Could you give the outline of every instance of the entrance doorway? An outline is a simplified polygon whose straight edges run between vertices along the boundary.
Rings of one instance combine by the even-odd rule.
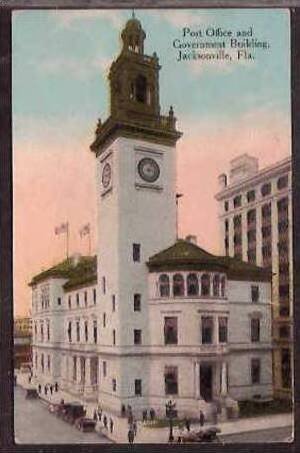
[[[203,399],[207,402],[208,402],[212,401],[213,391],[213,369],[211,364],[201,364],[200,367],[200,394]]]

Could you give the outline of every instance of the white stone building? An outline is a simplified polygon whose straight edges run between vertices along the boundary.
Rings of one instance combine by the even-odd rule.
[[[189,241],[176,239],[176,158],[175,145],[181,134],[176,130],[172,106],[167,117],[160,115],[158,72],[160,68],[157,55],[147,56],[143,53],[144,32],[138,19],[130,19],[122,33],[123,48],[117,60],[112,64],[109,76],[111,87],[111,115],[103,124],[99,120],[92,149],[97,159],[98,217],[98,240],[97,273],[95,269],[95,258],[82,258],[76,263],[69,260],[33,278],[34,356],[34,371],[37,381],[57,381],[64,389],[85,400],[100,402],[103,409],[121,415],[122,407],[130,405],[138,417],[144,409],[154,408],[158,416],[164,416],[166,400],[173,399],[179,415],[198,416],[201,407],[208,416],[216,404],[225,416],[227,407],[235,409],[237,400],[272,397],[271,328],[271,276],[268,270],[227,257],[213,256]]]
[[[231,256],[235,256],[254,264],[272,269],[273,274],[272,283],[274,362],[274,386],[278,397],[291,396],[292,368],[293,269],[292,236],[292,190],[291,157],[286,158],[259,171],[257,158],[245,154],[231,160],[229,178],[223,173],[219,178],[220,190],[216,197],[219,203],[219,214],[221,247],[221,253]]]

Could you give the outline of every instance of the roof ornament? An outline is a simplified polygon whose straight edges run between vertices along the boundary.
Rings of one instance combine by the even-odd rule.
[[[135,19],[135,12],[133,7],[132,12],[132,19]]]

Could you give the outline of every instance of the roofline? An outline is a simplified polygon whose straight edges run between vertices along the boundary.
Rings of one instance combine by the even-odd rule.
[[[230,184],[227,187],[220,191],[215,195],[215,200],[219,201],[231,195],[232,193],[242,189],[244,189],[248,186],[254,185],[255,181],[259,182],[268,176],[268,174],[273,172],[280,173],[287,170],[291,171],[291,156],[289,156],[276,163],[266,167],[260,170],[253,175],[238,181],[236,183]]]

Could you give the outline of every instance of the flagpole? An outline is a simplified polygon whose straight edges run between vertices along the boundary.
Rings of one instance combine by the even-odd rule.
[[[179,238],[179,234],[178,229],[179,231],[178,222],[178,213],[179,205],[178,201],[183,195],[184,194],[176,193],[176,240],[180,239]]]
[[[69,257],[69,222],[65,223],[67,224],[66,235],[66,254],[68,260]]]
[[[91,256],[91,234],[89,229],[88,238],[88,255]]]

